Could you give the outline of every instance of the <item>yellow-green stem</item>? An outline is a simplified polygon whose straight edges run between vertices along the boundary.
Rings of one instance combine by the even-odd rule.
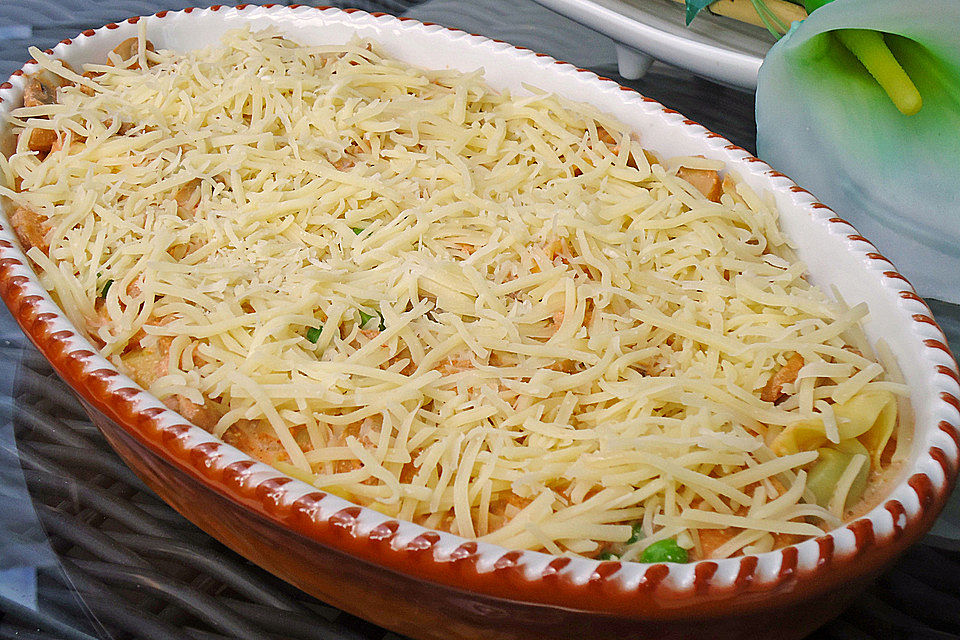
[[[860,29],[844,29],[835,32],[840,41],[857,57],[885,91],[899,111],[906,115],[912,115],[918,112],[922,106],[922,99],[916,87],[889,49],[879,32]]]

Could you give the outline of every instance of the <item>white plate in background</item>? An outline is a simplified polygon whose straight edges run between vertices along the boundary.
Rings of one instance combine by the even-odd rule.
[[[775,40],[765,29],[702,11],[688,28],[685,24],[684,6],[671,0],[534,0],[540,4],[615,40],[618,44],[618,58],[622,75],[629,78],[640,77],[652,59],[660,60],[721,83],[752,90],[756,88],[758,72],[763,59]]]

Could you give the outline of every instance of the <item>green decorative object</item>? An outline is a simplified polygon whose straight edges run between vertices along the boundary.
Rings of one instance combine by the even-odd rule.
[[[685,7],[686,11],[685,18],[686,24],[690,25],[694,18],[704,9],[716,0],[685,0]]]
[[[797,23],[769,52],[760,71],[757,98],[758,151],[761,158],[799,183],[849,221],[906,275],[922,295],[960,303],[960,145],[957,140],[960,129],[960,1],[944,0],[910,3],[893,0],[835,0],[816,8],[806,20]]]

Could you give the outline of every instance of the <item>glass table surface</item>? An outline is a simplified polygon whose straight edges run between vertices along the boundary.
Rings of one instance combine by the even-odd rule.
[[[120,461],[86,417],[71,391],[59,380],[2,307],[0,311],[0,639],[292,639],[379,640],[398,636],[314,599],[270,575],[206,535],[161,501]],[[752,151],[755,137],[752,94],[725,87],[656,62],[640,81],[618,78],[614,43],[527,0],[517,2],[452,0],[357,0],[330,4],[410,16],[494,37],[566,60],[633,87]],[[932,533],[912,549],[842,616],[816,633],[813,638],[874,639],[903,638],[960,639],[960,500],[956,495]],[[192,2],[143,0],[22,0],[0,3],[0,76],[7,77],[27,59],[26,46],[48,47],[85,29],[137,15],[192,6]],[[931,307],[956,351],[960,346],[960,307],[930,300]]]

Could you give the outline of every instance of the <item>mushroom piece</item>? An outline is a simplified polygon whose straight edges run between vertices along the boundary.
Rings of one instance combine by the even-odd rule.
[[[113,49],[111,53],[116,54],[122,63],[121,67],[133,69],[141,69],[139,61],[135,60],[131,63],[130,61],[138,56],[139,50],[138,37],[132,37],[123,41]],[[154,45],[148,40],[145,43],[145,49],[150,52],[155,51]],[[107,63],[111,66],[116,66],[112,59]]]
[[[761,400],[776,403],[780,398],[783,385],[796,381],[798,373],[804,364],[804,359],[799,353],[795,353],[788,360],[785,365],[771,376],[761,392]]]
[[[47,218],[25,207],[18,207],[10,216],[11,224],[24,250],[28,250],[32,247],[38,247],[45,255],[50,250],[46,240],[46,236],[48,229]]]
[[[682,167],[677,171],[677,176],[686,181],[699,191],[709,200],[715,202],[720,202],[720,197],[723,193],[722,180],[716,170],[702,169],[698,169],[686,167]]]
[[[52,79],[46,72],[41,73],[27,77],[23,96],[23,103],[25,107],[32,107],[56,103],[56,94],[57,90],[61,85],[56,79]]]

